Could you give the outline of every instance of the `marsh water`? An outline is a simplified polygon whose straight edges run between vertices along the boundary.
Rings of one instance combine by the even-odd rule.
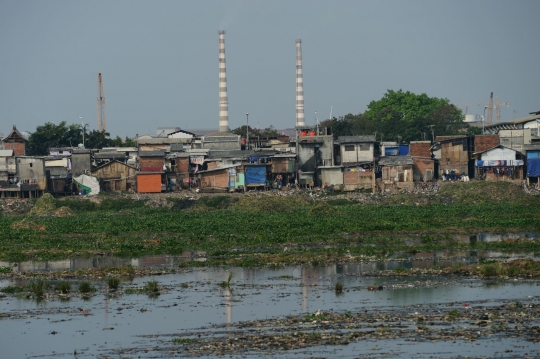
[[[179,269],[178,273],[132,279],[122,283],[120,292],[108,292],[102,280],[93,281],[99,292],[88,298],[77,296],[55,296],[39,301],[31,299],[9,296],[0,299],[0,345],[2,358],[40,358],[44,357],[87,358],[150,358],[187,357],[196,355],[181,350],[181,344],[171,345],[175,338],[198,338],[215,335],[224,336],[252,323],[259,323],[269,319],[291,316],[300,318],[319,312],[344,313],[348,312],[397,311],[404,315],[425,308],[436,311],[447,311],[467,305],[488,308],[511,302],[527,303],[534,307],[540,303],[540,289],[538,281],[508,280],[503,281],[436,277],[386,277],[375,273],[388,269],[453,265],[457,262],[473,263],[480,257],[501,256],[497,253],[465,253],[453,259],[445,259],[444,253],[429,253],[405,260],[332,265],[250,269],[191,268]],[[493,337],[470,341],[412,341],[408,339],[378,340],[374,339],[329,346],[324,345],[286,351],[272,350],[245,351],[234,355],[245,357],[288,357],[292,358],[331,357],[353,358],[364,357],[394,358],[415,356],[419,358],[467,356],[508,357],[540,356],[540,351],[534,343],[519,337]],[[176,267],[185,257],[160,256],[135,259],[98,258],[53,262],[20,262],[15,268],[22,271],[40,271],[130,264],[135,266]],[[126,289],[136,290],[152,280],[157,280],[162,288],[160,295],[154,297],[143,294],[125,294]],[[334,289],[337,282],[344,283],[344,293],[338,296]],[[0,287],[26,284],[0,280]],[[225,355],[215,352],[195,356],[210,357]],[[219,284],[229,278],[231,272],[233,276],[227,288]],[[317,330],[311,326],[308,321],[301,330]],[[72,281],[74,289],[82,279]],[[191,253],[197,258],[204,253]]]

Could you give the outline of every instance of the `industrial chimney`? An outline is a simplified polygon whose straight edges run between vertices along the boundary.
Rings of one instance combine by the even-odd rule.
[[[302,60],[301,45],[301,40],[297,38],[296,43],[296,126],[305,126],[304,113],[304,106],[303,83]]]
[[[226,71],[225,48],[225,41],[224,39],[225,31],[222,30],[218,32],[219,34],[219,132],[229,132],[228,109],[228,101],[227,90]]]

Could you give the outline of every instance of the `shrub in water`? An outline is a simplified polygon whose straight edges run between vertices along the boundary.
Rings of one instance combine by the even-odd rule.
[[[63,281],[56,284],[55,289],[56,291],[60,291],[63,295],[64,294],[68,293],[71,289],[71,285],[69,282]]]
[[[120,283],[120,279],[118,278],[110,278],[107,280],[108,288],[112,290],[117,290],[119,287]]]
[[[30,290],[31,291],[38,297],[42,297],[46,288],[48,288],[48,283],[41,279],[35,279],[30,282],[28,286]]]
[[[154,280],[146,283],[146,287],[145,288],[148,293],[155,294],[159,293],[159,282]]]
[[[79,288],[78,288],[80,293],[85,293],[94,292],[97,290],[89,283],[91,282],[84,281],[79,284]]]

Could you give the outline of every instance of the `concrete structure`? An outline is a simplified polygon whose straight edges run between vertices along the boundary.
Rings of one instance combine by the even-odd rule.
[[[314,172],[320,166],[334,166],[334,156],[333,137],[326,128],[321,129],[317,132],[316,128],[307,126],[309,127],[297,127],[297,134],[296,139],[298,166],[299,169],[304,172]],[[303,136],[299,135],[303,132],[307,132],[313,134]]]
[[[115,160],[106,163],[99,167],[92,170],[92,176],[98,178],[100,185],[100,189],[105,192],[112,192],[125,191],[136,188],[137,173],[136,168]]]
[[[502,130],[512,130],[525,129],[527,128],[533,130],[533,134],[537,136],[539,135],[540,123],[540,111],[535,112],[531,112],[529,116],[513,120],[512,121],[502,122],[494,124],[486,125],[484,130],[486,134],[498,134]]]
[[[73,149],[71,155],[71,159],[72,165],[71,172],[73,177],[77,177],[83,174],[89,174],[91,170],[91,151],[88,149]]]
[[[0,140],[0,149],[7,150],[13,150],[14,156],[26,156],[26,144],[27,140],[16,128],[14,125],[12,131],[5,137]]]
[[[7,150],[0,150],[0,184],[5,185],[9,184],[10,179],[16,175],[16,161],[13,155],[14,150],[11,149]]]
[[[227,83],[226,74],[225,44],[224,36],[226,32],[222,30],[218,32],[219,36],[219,132],[229,132],[228,107]]]
[[[241,136],[234,134],[230,132],[217,132],[202,137],[202,148],[211,150],[216,151],[222,151],[241,150]]]
[[[305,126],[304,111],[304,105],[303,82],[302,57],[301,44],[301,40],[297,38],[296,43],[296,127]]]
[[[317,173],[317,182],[320,183],[322,188],[326,188],[334,186],[341,188],[344,183],[344,175],[342,171],[344,169],[340,166],[319,166]]]
[[[4,167],[3,163],[6,163],[6,172],[9,177],[5,181],[3,174],[0,180],[0,197],[33,198],[39,197],[47,190],[47,184],[46,175],[43,157],[18,156],[5,159],[8,161],[2,161],[2,157],[0,157],[0,166]],[[13,167],[15,167],[15,173],[13,173]]]
[[[340,151],[341,165],[346,166],[369,163],[373,163],[376,159],[375,142],[375,135],[368,135],[366,136],[341,136],[337,139],[340,144]]]
[[[498,134],[499,136],[499,141],[500,145],[510,148],[520,152],[525,152],[524,145],[528,145],[532,144],[532,133],[533,129],[529,128],[522,128],[524,129],[499,130]],[[478,150],[474,151],[478,153]]]

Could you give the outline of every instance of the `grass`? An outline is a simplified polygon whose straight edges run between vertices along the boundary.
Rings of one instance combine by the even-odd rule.
[[[0,292],[6,293],[8,294],[12,294],[24,292],[26,291],[26,288],[25,288],[21,286],[6,286],[8,287],[0,288]]]
[[[119,288],[121,281],[120,279],[115,277],[112,277],[107,279],[107,283],[109,290],[116,290]]]
[[[337,282],[334,287],[336,295],[337,294],[341,294],[343,293],[344,285],[343,283],[339,282]]]
[[[57,283],[55,286],[55,290],[61,292],[62,294],[66,294],[70,292],[71,288],[71,284],[70,283],[66,281],[64,281]]]
[[[10,267],[0,267],[0,274],[7,274],[12,273],[12,268]]]
[[[90,282],[86,281],[84,281],[79,284],[78,291],[81,293],[91,293],[96,291],[96,288],[92,286]]]
[[[175,338],[171,341],[175,344],[186,344],[195,343],[196,341],[195,339],[185,338]]]
[[[189,288],[189,284],[187,283],[182,283],[181,286],[181,288],[185,289]]]
[[[159,282],[155,280],[152,280],[154,281],[147,282],[145,286],[145,291],[150,294],[159,294]]]
[[[45,292],[49,287],[49,283],[43,280],[43,279],[38,278],[29,282],[28,287],[31,292],[33,292],[36,297],[41,297],[43,296]]]
[[[232,279],[234,278],[234,273],[230,272],[228,275],[227,279],[221,282],[220,285],[223,288],[230,288],[231,286]]]

